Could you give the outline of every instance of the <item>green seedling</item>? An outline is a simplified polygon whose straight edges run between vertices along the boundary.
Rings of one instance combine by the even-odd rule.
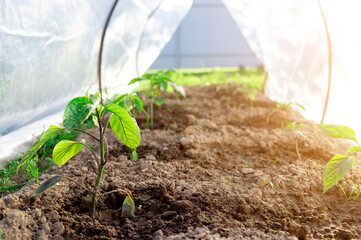
[[[246,163],[242,165],[245,167],[253,167],[253,163]]]
[[[137,82],[145,82],[143,81],[149,82],[149,86],[146,91],[150,98],[150,111],[149,109],[150,115],[150,127],[152,130],[154,125],[153,114],[154,104],[160,106],[164,104],[165,98],[161,96],[161,92],[171,92],[175,89],[178,92],[184,97],[186,97],[186,93],[182,86],[179,85],[174,82],[175,78],[177,75],[175,72],[167,70],[169,71],[159,71],[155,73],[150,73],[144,74],[142,78],[136,78],[130,81],[129,85],[133,84]]]
[[[265,180],[264,178],[264,183],[268,185],[269,187],[274,188],[274,184],[270,181],[269,180],[267,177]]]
[[[305,107],[302,105],[296,102],[290,102],[288,103],[279,103],[277,104],[277,108],[272,110],[268,115],[266,119],[266,122],[269,123],[270,117],[275,113],[282,110],[283,108],[283,110],[287,110],[290,106],[294,105],[299,107],[300,108],[305,111]],[[282,123],[284,124],[283,121]]]
[[[228,176],[228,181],[230,185],[231,182],[231,176]]]
[[[38,157],[39,156],[35,155],[26,162],[26,164],[24,164],[22,168],[23,168],[26,177],[28,182],[33,178],[35,178],[35,179],[38,184],[39,175],[39,171],[37,166],[38,162]]]
[[[57,142],[61,140],[68,140],[73,139],[81,133],[77,132],[70,132],[62,131],[54,134],[42,147],[38,152],[38,163],[31,162],[28,164],[26,164],[21,167],[22,171],[18,172],[20,174],[24,174],[29,183],[33,175],[37,181],[37,176],[39,176],[39,172],[44,172],[54,164],[53,160],[51,156],[52,151]],[[21,168],[19,167],[21,156],[19,156],[14,160],[10,162],[8,166],[0,170],[0,192],[6,192],[15,190],[27,184],[25,183],[18,183],[18,184],[11,180],[14,175],[17,174],[17,169]],[[91,122],[89,120],[84,123],[84,125],[91,127],[90,124]]]
[[[354,130],[348,127],[340,125],[324,124],[318,124],[318,126],[324,134],[331,137],[345,139],[353,141],[357,146],[352,146],[342,155],[338,154],[331,158],[327,164],[325,172],[323,178],[324,193],[337,183],[338,181],[342,179],[345,175],[360,158],[361,151],[361,147],[358,143]]]
[[[8,188],[15,185],[17,184],[11,180],[12,177],[15,173],[16,175],[16,170],[18,166],[20,161],[18,160],[13,160],[15,161],[11,161],[9,165],[6,167],[0,170],[0,189],[3,189],[4,191]]]
[[[250,107],[253,108],[253,103],[256,97],[257,93],[257,91],[253,89],[253,90],[248,91],[248,97],[250,101]]]
[[[256,97],[257,93],[257,89],[250,87],[246,85],[242,87],[236,87],[236,88],[232,93],[232,95],[236,95],[239,92],[243,94],[243,95],[247,94],[248,98],[249,98],[250,104],[249,104],[252,109],[254,105],[253,103]]]
[[[345,191],[341,185],[339,184],[338,184],[341,189],[342,190],[347,201],[351,200],[349,199],[353,199],[353,200],[360,196],[361,192],[361,186],[359,186],[359,189],[358,194],[354,194],[354,190],[358,187],[358,184],[354,184],[352,188],[349,196],[348,197]]]
[[[0,227],[0,240],[2,240],[3,231]]]
[[[207,215],[203,218],[210,223],[212,223],[212,222],[211,218]]]
[[[25,183],[21,183],[23,184],[14,184],[7,187],[0,187],[0,193],[3,192],[7,192],[15,190],[24,186],[25,185],[27,184]]]
[[[119,96],[114,100],[114,103],[120,106],[129,112],[132,112],[133,117],[135,118],[135,109],[137,109],[141,112],[143,112],[144,111],[143,104],[142,100],[134,93],[132,94],[127,93]]]
[[[66,107],[64,113],[63,121],[61,126],[50,126],[40,137],[38,141],[25,155],[19,167],[26,163],[35,156],[39,150],[55,133],[63,131],[76,131],[84,133],[98,142],[99,152],[99,156],[84,139],[80,141],[62,140],[56,144],[52,152],[54,163],[60,167],[84,148],[90,151],[96,160],[97,166],[97,176],[93,191],[69,177],[61,176],[55,176],[44,182],[31,196],[33,197],[39,195],[52,186],[56,184],[62,179],[67,179],[74,182],[92,194],[92,216],[94,217],[95,213],[99,187],[105,166],[109,158],[108,144],[106,138],[106,131],[109,123],[114,133],[118,136],[125,145],[134,150],[140,144],[140,130],[135,120],[129,115],[128,111],[118,105],[112,103],[108,103],[103,105],[99,93],[88,96],[88,92],[85,97],[78,97],[71,100]],[[91,119],[99,131],[99,135],[96,136],[78,128],[88,119]]]
[[[286,130],[288,130],[293,129],[296,135],[296,144],[295,142],[296,148],[296,152],[298,157],[300,161],[302,161],[300,153],[299,154],[298,141],[299,137],[306,137],[305,133],[302,132],[298,130],[300,128],[304,126],[304,124],[302,123],[296,124],[298,123],[288,123],[287,127],[286,125]]]
[[[244,189],[248,186],[246,185],[242,187],[240,192],[239,194],[241,197],[244,192]]]
[[[285,209],[281,206],[280,209],[281,207],[282,215],[283,217],[287,217],[288,215]]]

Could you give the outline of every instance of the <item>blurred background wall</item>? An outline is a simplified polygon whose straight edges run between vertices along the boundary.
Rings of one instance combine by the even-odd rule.
[[[223,67],[232,67],[247,66],[251,67],[261,65],[261,63],[250,48],[247,42],[221,0],[194,0],[193,5],[188,14],[180,25],[170,41],[162,51],[157,59],[150,68],[156,69],[159,68],[187,68],[210,67],[218,66]]]

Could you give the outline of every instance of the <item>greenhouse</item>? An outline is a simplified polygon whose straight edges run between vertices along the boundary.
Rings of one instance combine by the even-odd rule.
[[[163,240],[186,239],[361,239],[361,209],[359,214],[361,183],[359,162],[361,150],[358,140],[361,132],[360,85],[357,74],[359,62],[361,35],[359,28],[361,3],[357,1],[315,0],[272,1],[260,0],[139,0],[7,1],[0,3],[0,239],[146,239]]]

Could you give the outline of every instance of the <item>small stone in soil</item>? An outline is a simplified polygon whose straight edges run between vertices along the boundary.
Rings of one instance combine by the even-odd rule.
[[[347,240],[351,240],[353,238],[353,234],[348,230],[340,229],[337,233],[337,235],[336,235],[338,239]]]
[[[8,213],[7,214],[5,220],[5,224],[9,225],[7,226],[16,227],[25,226],[27,223],[25,219],[24,213],[22,211],[15,209],[13,210],[12,210]]]
[[[162,231],[163,230],[159,230],[157,231],[152,235],[154,236],[153,240],[163,240],[164,239],[164,235]]]
[[[63,223],[59,222],[55,222],[52,227],[53,231],[53,235],[63,235],[65,233],[65,229]]]
[[[195,126],[189,126],[183,131],[187,134],[192,134],[196,132],[195,128],[193,127]]]
[[[251,174],[255,172],[256,171],[252,168],[244,168],[240,171],[244,174]]]
[[[175,210],[181,211],[190,210],[193,208],[192,203],[188,200],[179,200],[177,201],[176,201],[172,204]]]
[[[295,235],[299,238],[302,239],[306,239],[308,234],[312,233],[311,232],[311,230],[309,226],[299,224],[293,221],[291,221],[289,228],[291,233]]]

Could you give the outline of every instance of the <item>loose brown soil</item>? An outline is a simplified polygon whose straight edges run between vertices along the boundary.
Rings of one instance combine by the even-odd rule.
[[[142,140],[138,150],[141,159],[136,162],[129,160],[130,151],[113,135],[109,133],[110,159],[106,166],[100,188],[104,192],[122,189],[131,193],[136,205],[135,217],[123,218],[119,210],[126,195],[122,192],[114,192],[101,198],[98,207],[98,215],[94,220],[90,216],[90,197],[85,190],[65,180],[38,197],[29,198],[37,184],[32,184],[0,199],[0,224],[4,239],[191,239],[340,239],[361,239],[361,217],[360,198],[347,201],[341,189],[335,185],[327,194],[322,194],[322,178],[326,163],[335,153],[343,153],[346,144],[323,135],[314,123],[305,119],[298,113],[290,109],[276,110],[276,104],[258,92],[253,108],[249,107],[249,99],[241,92],[233,94],[235,86],[224,86],[186,87],[188,98],[182,99],[170,94],[164,106],[155,108],[155,130],[145,129],[146,118],[138,114],[138,122],[142,129]],[[51,168],[48,175],[41,175],[41,181],[55,174],[73,176],[89,188],[94,186],[96,165],[91,153],[83,151],[61,168],[55,166]],[[295,147],[296,131],[282,129],[282,123],[294,122],[306,124],[300,129],[307,137],[299,137],[299,148],[302,160],[298,158]],[[361,183],[357,167],[340,182],[348,195],[354,183]],[[271,110],[275,111],[266,122]],[[94,144],[90,138],[86,140]]]

